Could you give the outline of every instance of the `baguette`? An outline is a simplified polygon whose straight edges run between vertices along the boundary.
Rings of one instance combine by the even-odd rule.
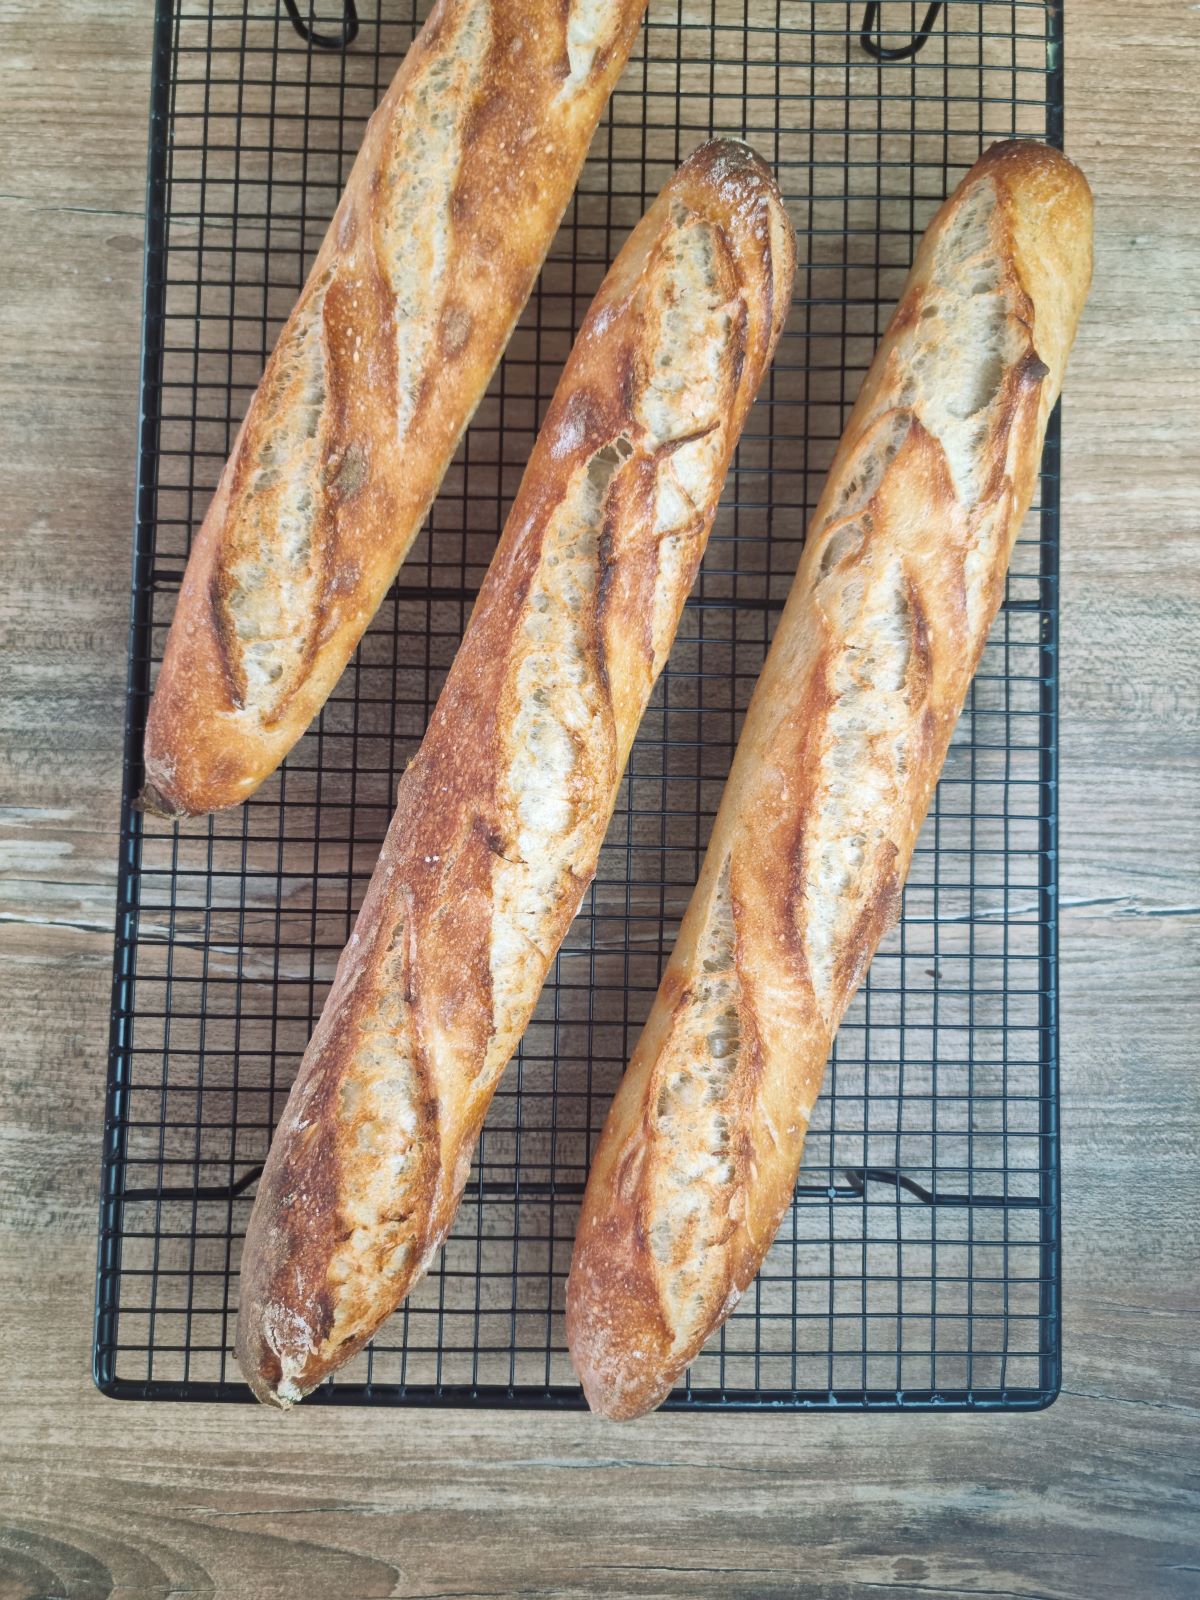
[[[605,1124],[585,1192],[567,1288],[568,1346],[592,1410],[615,1419],[635,1417],[659,1405],[756,1275],[792,1197],[807,1128],[835,1031],[884,933],[897,918],[911,855],[974,671],[1003,594],[1010,552],[1034,490],[1043,440],[1091,276],[1091,203],[1087,181],[1062,154],[1037,144],[1008,142],[989,149],[932,222],[847,426],[811,526],[801,563],[749,710],[695,892],[650,1015]]]
[[[369,1339],[426,1269],[453,1221],[492,1092],[534,1009],[545,975],[592,879],[630,746],[673,637],[708,536],[731,455],[782,328],[794,275],[794,237],[767,169],[743,144],[706,144],[680,168],[624,247],[594,301],[564,371],[458,653],[417,756],[407,770],[377,868],[270,1151],[244,1246],[237,1357],[258,1398],[284,1407],[308,1392]]]
[[[489,382],[569,201],[601,113],[631,49],[646,0],[438,0],[375,113],[307,282],[266,367],[191,553],[147,720],[142,804],[159,815],[194,815],[241,803],[274,771],[324,704],[408,552],[467,424]]]

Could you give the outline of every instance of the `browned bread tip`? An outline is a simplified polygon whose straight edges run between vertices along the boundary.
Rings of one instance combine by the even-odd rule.
[[[697,570],[735,445],[784,323],[794,274],[794,236],[769,172],[747,146],[722,141],[703,146],[678,171],[630,237],[598,292],[566,365],[460,647],[418,754],[400,782],[397,809],[364,903],[272,1144],[243,1250],[237,1350],[243,1372],[260,1399],[282,1406],[296,1401],[361,1348],[422,1275],[451,1227],[489,1101],[531,1015],[550,965],[593,876],[630,747]]]
[[[1091,277],[1092,199],[1085,179],[1061,153],[1039,144],[1007,142],[988,150],[933,219],[847,426],[811,525],[801,563],[751,704],[694,894],[648,1021],[609,1113],[586,1187],[566,1295],[569,1351],[593,1411],[631,1419],[659,1405],[756,1275],[794,1193],[804,1139],[834,1034],[883,934],[897,917],[912,852],[980,654],[1002,598],[1011,550],[1034,490],[1044,436]]]

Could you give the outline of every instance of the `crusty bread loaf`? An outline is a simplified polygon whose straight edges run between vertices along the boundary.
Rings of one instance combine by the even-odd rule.
[[[612,1418],[630,1418],[658,1406],[757,1273],[793,1194],[805,1134],[834,1034],[884,932],[897,917],[913,848],[1003,589],[1011,549],[1034,489],[1047,419],[1058,393],[1091,273],[1091,196],[1083,176],[1060,153],[1036,144],[1000,143],[981,158],[931,224],[839,446],[779,628],[751,704],[700,876],[648,1022],[609,1114],[586,1188],[566,1297],[569,1347],[592,1409]]]
[[[716,142],[703,147],[681,167],[625,245],[588,313],[531,457],[520,491],[420,750],[400,783],[397,810],[360,914],[272,1145],[244,1247],[237,1351],[243,1372],[260,1398],[282,1406],[298,1399],[362,1346],[425,1270],[452,1223],[495,1085],[526,1027],[550,965],[593,875],[633,736],[671,643],[712,523],[727,465],[787,314],[794,272],[794,237],[769,173],[746,146]]]
[[[438,0],[374,115],[314,267],[266,367],[191,553],[148,718],[143,804],[165,815],[198,814],[242,802],[276,769],[330,694],[406,554],[515,324],[574,188],[596,125],[635,38],[646,0]]]

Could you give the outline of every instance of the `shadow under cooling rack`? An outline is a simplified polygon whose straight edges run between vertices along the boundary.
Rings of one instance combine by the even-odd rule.
[[[796,298],[776,363],[746,429],[695,593],[637,741],[595,880],[493,1106],[459,1218],[435,1268],[371,1345],[308,1402],[572,1407],[583,1404],[565,1350],[562,1295],[589,1154],[650,1002],[697,872],[745,709],[838,437],[925,224],[983,147],[999,136],[1062,139],[1059,8],[1023,0],[868,5],[815,0],[655,0],[532,299],[407,564],[324,712],[280,773],[238,812],[172,827],[134,812],[145,714],[188,550],[264,361],[315,253],[369,116],[425,13],[410,0],[368,0],[311,11],[304,0],[159,0],[154,37],[142,398],[125,780],[96,1321],[96,1381],[113,1396],[247,1400],[231,1355],[240,1251],[258,1169],[374,864],[400,773],[418,745],[574,332],[620,243],[683,155],[711,133],[747,137],[776,168],[800,239]],[[1039,499],[1016,550],[1007,593],[914,859],[901,923],[887,939],[839,1034],[793,1205],[755,1285],[668,1403],[672,1408],[1040,1407],[1057,1392],[1059,1340],[1055,850],[1058,418],[1051,425]]]

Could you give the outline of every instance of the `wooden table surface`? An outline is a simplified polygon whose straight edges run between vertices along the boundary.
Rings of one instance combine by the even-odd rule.
[[[0,1120],[0,1599],[254,1595],[451,1597],[972,1595],[1132,1600],[1200,1594],[1198,1019],[1200,639],[1200,156],[1200,6],[1156,0],[1073,0],[1067,6],[1069,146],[1097,193],[1097,280],[1070,374],[1065,412],[1062,725],[1062,952],[1065,1277],[1065,1392],[1051,1411],[1034,1416],[659,1417],[619,1429],[578,1415],[300,1411],[286,1419],[247,1408],[113,1404],[92,1390],[89,1374],[98,1158],[110,976],[133,475],[150,15],[148,0],[64,0],[52,7],[0,0],[0,523],[4,533],[2,870],[5,1025]]]

